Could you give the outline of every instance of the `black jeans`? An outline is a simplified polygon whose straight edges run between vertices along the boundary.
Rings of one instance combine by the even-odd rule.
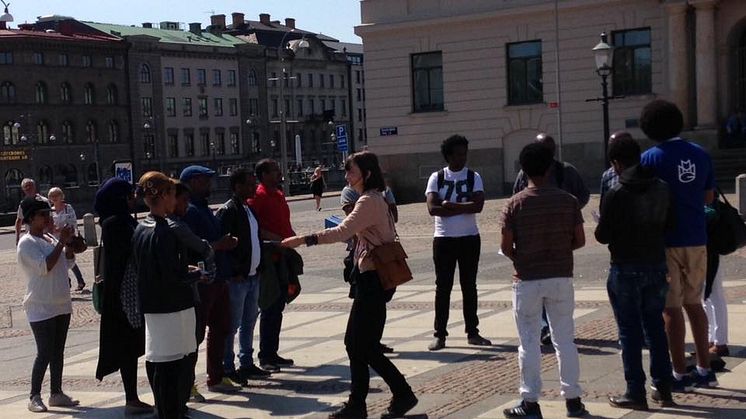
[[[350,402],[357,404],[364,404],[369,390],[369,367],[373,369],[386,383],[390,388],[394,396],[403,397],[410,393],[411,389],[404,377],[390,360],[381,352],[380,343],[384,328],[386,313],[386,294],[375,271],[368,271],[357,276],[356,280],[355,295],[348,321],[344,340],[350,363],[351,375],[351,392],[349,398]]]
[[[260,363],[273,363],[274,359],[278,356],[279,342],[279,338],[282,326],[283,312],[286,305],[287,295],[287,287],[281,287],[280,294],[276,301],[267,309],[261,310],[260,317],[260,349],[258,356]]]
[[[196,352],[177,360],[168,362],[157,363],[146,361],[146,370],[149,382],[154,396],[158,417],[162,419],[179,419],[185,416],[187,409],[186,404],[189,398],[194,378],[194,367],[196,356]]]
[[[62,393],[62,378],[64,359],[64,349],[70,322],[71,314],[60,315],[46,320],[30,323],[37,347],[37,355],[33,365],[31,381],[31,396],[40,395],[43,380],[48,366],[50,370],[50,390],[52,394]]]
[[[608,293],[618,326],[622,350],[622,359],[627,386],[626,395],[639,400],[645,400],[645,375],[642,364],[642,345],[645,338],[650,351],[650,373],[653,385],[661,391],[671,390],[672,369],[662,313],[664,309],[669,286],[666,279],[666,263],[658,265],[639,265],[617,264],[611,265],[607,286]]]
[[[433,241],[433,256],[436,278],[435,317],[434,326],[435,331],[434,336],[440,338],[448,336],[447,328],[450,304],[450,297],[454,280],[455,269],[458,262],[459,274],[459,279],[463,297],[463,315],[465,323],[465,331],[469,336],[478,334],[477,299],[477,290],[476,283],[481,247],[481,240],[479,235],[474,236],[452,237],[435,237]]]

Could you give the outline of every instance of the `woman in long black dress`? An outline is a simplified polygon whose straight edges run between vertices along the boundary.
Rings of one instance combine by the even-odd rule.
[[[321,200],[325,184],[324,182],[322,170],[321,166],[317,166],[314,172],[310,179],[310,185],[311,191],[316,203],[316,207],[317,211],[321,211]]]
[[[144,354],[145,346],[145,327],[132,328],[123,310],[120,295],[121,286],[126,266],[132,250],[131,241],[137,222],[130,214],[135,202],[133,187],[125,180],[113,178],[106,181],[96,194],[94,207],[99,216],[102,232],[102,242],[104,250],[104,266],[103,270],[104,288],[103,308],[101,314],[99,356],[95,377],[100,381],[105,376],[120,370],[126,397],[125,414],[144,414],[153,412],[153,406],[139,400],[137,392],[137,376],[138,358]]]

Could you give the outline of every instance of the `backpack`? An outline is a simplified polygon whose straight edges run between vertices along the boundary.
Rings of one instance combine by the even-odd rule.
[[[467,173],[467,193],[470,197],[473,191],[475,180],[475,172],[468,168]],[[444,187],[445,181],[445,173],[443,168],[437,172],[437,187],[438,191]]]

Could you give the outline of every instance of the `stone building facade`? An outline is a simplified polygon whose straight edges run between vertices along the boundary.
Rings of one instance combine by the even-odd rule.
[[[686,114],[687,137],[696,139],[710,150],[721,168],[737,171],[745,169],[743,151],[719,151],[719,140],[724,122],[739,108],[746,108],[746,3],[738,0],[560,0],[509,0],[505,1],[471,0],[448,2],[437,0],[362,0],[362,24],[355,29],[365,46],[369,149],[380,154],[384,165],[393,175],[400,196],[421,201],[427,176],[444,164],[439,152],[439,143],[453,133],[463,134],[471,141],[470,165],[482,173],[489,196],[506,193],[518,170],[517,159],[520,149],[540,132],[548,132],[561,141],[561,158],[578,166],[591,187],[596,189],[603,167],[603,125],[600,103],[586,101],[601,96],[600,77],[596,74],[592,49],[599,41],[599,33],[606,31],[615,47],[615,65],[610,80],[611,94],[625,97],[610,102],[610,130],[627,129],[637,138],[644,138],[637,124],[641,108],[653,98],[666,98],[678,104]],[[720,171],[720,177],[727,179],[731,174]]]
[[[295,19],[289,17],[283,22],[272,20],[269,14],[261,14],[258,21],[246,20],[243,13],[232,13],[232,23],[225,25],[225,15],[212,15],[212,27],[223,28],[226,33],[234,35],[249,43],[254,43],[266,47],[266,77],[259,81],[267,86],[266,108],[269,125],[269,154],[279,159],[280,147],[280,114],[284,109],[287,120],[288,161],[291,166],[307,167],[319,163],[331,166],[340,164],[342,157],[331,137],[335,125],[344,124],[351,134],[350,95],[350,79],[346,52],[338,48],[339,41],[327,36],[306,31],[296,27]],[[296,161],[295,135],[300,135],[301,161]],[[301,39],[308,43],[307,47],[297,48]],[[283,42],[287,48],[280,48]]]
[[[21,197],[20,182],[25,177],[35,178],[42,192],[53,186],[62,186],[70,203],[77,204],[79,212],[88,210],[101,179],[108,177],[113,160],[129,157],[131,144],[130,121],[126,69],[126,44],[113,36],[75,34],[72,28],[65,25],[43,28],[32,25],[21,25],[20,29],[0,30],[0,124],[2,124],[0,148],[0,212],[14,211]]]
[[[147,23],[140,27],[84,22],[86,26],[101,34],[109,34],[119,37],[128,43],[130,93],[135,165],[139,171],[159,170],[176,177],[184,167],[193,164],[202,164],[213,168],[221,174],[227,174],[232,168],[250,165],[262,156],[261,148],[255,146],[261,139],[264,129],[250,109],[266,95],[264,85],[252,81],[264,74],[264,50],[261,46],[248,44],[230,35],[203,30],[199,24],[191,24],[189,30],[183,30],[178,22],[161,22],[157,28]]]

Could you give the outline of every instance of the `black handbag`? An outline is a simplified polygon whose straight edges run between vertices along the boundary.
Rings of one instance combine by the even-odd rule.
[[[746,245],[746,224],[739,213],[737,209],[730,205],[727,199],[720,189],[717,187],[718,197],[713,203],[713,206],[716,211],[716,218],[709,230],[711,247],[721,255],[727,255],[736,251]]]

